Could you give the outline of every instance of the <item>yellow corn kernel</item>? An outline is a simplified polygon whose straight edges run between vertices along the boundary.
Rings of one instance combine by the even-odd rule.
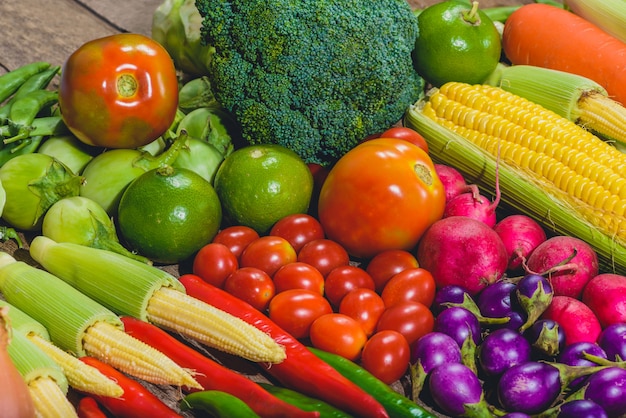
[[[115,382],[103,374],[97,369],[81,361],[77,358],[59,348],[49,341],[36,334],[30,334],[26,336],[45,353],[61,366],[70,386],[78,390],[88,393],[110,397],[120,397],[123,393],[123,389]]]
[[[99,321],[87,329],[83,338],[84,349],[88,355],[97,358],[113,367],[131,375],[155,384],[174,385],[202,389],[201,385],[193,378],[189,372],[182,368],[169,358],[159,351],[126,333],[108,322]]]
[[[237,317],[225,313],[208,304],[177,290],[164,287],[154,293],[147,307],[148,321],[158,326],[180,333],[214,348],[228,353],[237,355],[252,361],[279,363],[284,360],[286,356],[284,348],[276,343],[271,337]]]
[[[77,412],[65,394],[54,380],[48,377],[40,377],[30,381],[28,385],[35,408],[37,416],[45,418],[67,418],[78,417]]]

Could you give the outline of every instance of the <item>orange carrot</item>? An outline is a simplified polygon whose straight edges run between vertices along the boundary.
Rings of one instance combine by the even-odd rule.
[[[595,81],[604,87],[612,98],[626,105],[626,44],[605,32],[595,25],[572,13],[561,8],[545,4],[535,3],[523,5],[512,13],[506,21],[503,33],[503,50],[509,60],[514,64],[525,64],[565,71],[587,77]]]

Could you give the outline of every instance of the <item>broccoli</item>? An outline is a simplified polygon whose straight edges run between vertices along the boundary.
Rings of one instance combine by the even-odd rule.
[[[273,143],[285,146],[297,152],[306,162],[327,165],[340,157],[369,135],[385,130],[400,120],[409,105],[421,97],[425,82],[414,69],[411,56],[417,35],[417,21],[406,0],[229,0],[195,0],[202,19],[202,41],[215,47],[215,54],[209,67],[209,74],[216,99],[223,107],[234,115],[241,126],[244,139],[251,144]]]

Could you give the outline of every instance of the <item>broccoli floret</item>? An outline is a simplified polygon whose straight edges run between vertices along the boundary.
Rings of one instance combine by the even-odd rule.
[[[297,152],[305,161],[325,165],[339,158],[367,136],[384,130],[400,120],[407,107],[421,97],[425,83],[414,69],[411,57],[417,34],[417,22],[406,0],[319,0],[313,1],[291,0],[196,0],[196,5],[203,19],[201,31],[204,42],[215,47],[215,54],[209,68],[211,81],[216,98],[224,108],[233,113],[240,123],[244,139],[252,144],[271,143],[283,145]]]

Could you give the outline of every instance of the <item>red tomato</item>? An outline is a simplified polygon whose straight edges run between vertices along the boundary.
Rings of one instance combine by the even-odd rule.
[[[331,270],[339,266],[349,265],[350,260],[349,255],[345,249],[341,245],[334,241],[325,238],[311,241],[303,246],[298,254],[298,261],[307,263],[317,268],[320,272],[325,277],[329,274]]]
[[[310,330],[310,337],[312,345],[319,349],[339,355],[352,361],[357,360],[361,353],[363,347],[367,340],[367,336],[358,322],[351,317],[338,313],[328,313],[317,318],[312,324]]]
[[[409,268],[396,274],[388,281],[383,290],[381,295],[386,307],[390,307],[400,302],[410,301],[419,302],[429,307],[432,305],[435,296],[436,288],[436,283],[431,273],[423,268]]]
[[[359,258],[370,258],[384,250],[395,249],[412,250],[426,229],[443,215],[445,204],[445,190],[436,173],[433,163],[427,153],[406,141],[392,138],[380,138],[361,143],[340,158],[330,171],[322,188],[319,199],[318,215],[327,237],[339,243],[353,256]]]
[[[275,236],[263,236],[251,242],[243,251],[240,258],[240,267],[256,267],[266,272],[271,278],[279,268],[285,265],[297,261],[297,254],[289,242],[283,238]]]
[[[235,256],[239,259],[244,249],[253,241],[259,238],[259,234],[253,229],[249,227],[241,225],[233,225],[225,228],[219,231],[211,242],[225,244]]]
[[[294,262],[285,265],[276,271],[273,277],[275,287],[277,293],[290,289],[306,289],[314,291],[322,295],[324,294],[324,278],[320,272],[314,267],[306,263],[300,262]]]
[[[364,368],[383,382],[389,385],[404,376],[408,368],[410,359],[410,347],[403,335],[396,331],[390,330],[382,330],[370,337],[363,348],[360,361],[363,368]]]
[[[338,307],[343,297],[349,292],[354,289],[361,288],[365,288],[375,290],[375,284],[373,279],[365,270],[360,267],[352,265],[342,265],[331,270],[326,277],[325,282],[325,295],[333,307]]]
[[[356,320],[361,326],[368,337],[373,334],[377,326],[380,317],[386,308],[380,295],[371,289],[361,288],[350,290],[343,298],[339,306],[338,312],[346,315]]]
[[[269,235],[280,236],[290,242],[296,252],[299,252],[303,245],[313,240],[324,238],[323,228],[317,219],[310,215],[306,214],[293,214],[285,217],[276,222],[270,231]]]
[[[408,340],[409,345],[424,335],[432,331],[434,327],[434,315],[427,306],[421,303],[408,301],[410,302],[401,302],[385,309],[379,319],[377,326],[377,331],[388,330],[393,330],[402,334]]]
[[[386,284],[391,277],[400,272],[407,269],[420,267],[416,258],[412,253],[405,250],[387,250],[375,255],[368,263],[366,269],[367,273],[372,277],[375,283],[377,292],[381,293]]]
[[[410,128],[406,127],[393,127],[380,134],[380,138],[395,138],[404,140],[409,142],[417,146],[423,150],[427,153],[429,151],[427,142],[423,136],[416,131]]]
[[[276,324],[295,338],[300,339],[308,338],[311,325],[315,319],[325,314],[332,313],[332,308],[326,298],[314,291],[303,289],[291,289],[276,294],[270,301],[268,309],[268,315]]]
[[[224,290],[229,293],[248,303],[260,311],[265,312],[270,302],[276,293],[273,281],[264,271],[254,267],[241,267],[234,272],[224,281]]]
[[[222,244],[212,242],[201,248],[194,257],[192,269],[193,273],[199,276],[205,281],[217,287],[223,288],[223,284],[227,277],[238,269],[239,265],[237,257],[231,252],[229,248]]]
[[[166,132],[174,120],[178,105],[178,80],[173,62],[169,54],[158,42],[139,34],[123,33],[92,40],[82,45],[69,56],[62,70],[59,89],[59,103],[63,120],[67,126],[77,138],[86,144],[110,148],[134,148],[148,144]]]

